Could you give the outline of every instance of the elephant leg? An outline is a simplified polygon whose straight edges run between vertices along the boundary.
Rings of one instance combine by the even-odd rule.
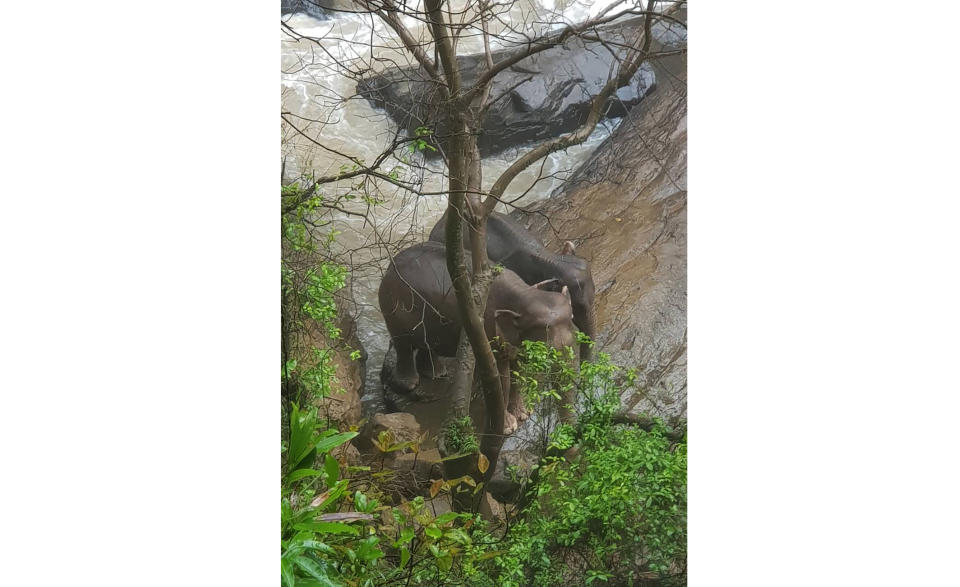
[[[507,404],[507,410],[515,417],[520,425],[527,420],[529,416],[519,392],[519,386],[513,384],[512,375],[513,365],[509,365],[507,382],[504,387],[504,391],[508,398]]]
[[[417,354],[417,369],[419,373],[432,379],[446,377],[448,374],[446,369],[437,353],[431,350],[420,350]]]
[[[514,434],[519,428],[519,423],[515,417],[508,410],[504,415],[504,435],[507,436]]]
[[[504,434],[509,435],[513,434],[519,429],[520,423],[513,412],[510,408],[509,399],[503,403],[507,408],[504,417]],[[499,366],[502,392],[505,398],[511,398],[511,381],[510,364],[507,362]]]
[[[397,356],[397,361],[392,374],[391,387],[402,393],[409,393],[413,391],[419,383],[419,375],[416,369],[414,357],[414,348],[407,339],[395,339],[395,345]]]

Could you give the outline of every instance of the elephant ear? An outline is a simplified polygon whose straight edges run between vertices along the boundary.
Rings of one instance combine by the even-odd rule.
[[[520,331],[518,322],[522,315],[512,310],[504,309],[497,309],[494,314],[496,325],[496,333],[501,339],[503,343],[515,346],[519,344]]]
[[[562,248],[560,252],[561,255],[575,255],[575,246],[573,242],[568,240],[564,242]]]

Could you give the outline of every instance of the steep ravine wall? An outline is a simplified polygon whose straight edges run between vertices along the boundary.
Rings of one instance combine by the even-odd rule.
[[[577,254],[590,260],[597,292],[598,348],[610,354],[614,363],[637,368],[645,395],[638,397],[627,395],[622,399],[626,406],[671,420],[686,416],[687,309],[686,248],[686,57],[676,57],[656,62],[658,88],[628,114],[617,129],[574,174],[565,188],[527,213],[515,212],[515,216],[542,238],[549,248],[559,250],[564,239],[577,243]]]

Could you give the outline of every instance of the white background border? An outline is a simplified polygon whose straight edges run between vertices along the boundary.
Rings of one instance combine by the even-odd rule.
[[[0,56],[4,78],[1,254],[3,259],[0,442],[4,471],[2,584],[276,585],[278,289],[276,190],[279,173],[279,38],[276,3],[46,3],[3,9]],[[955,580],[958,514],[957,433],[958,230],[956,36],[958,9],[954,3],[844,2],[816,4],[694,2],[690,10],[690,585],[940,585]]]

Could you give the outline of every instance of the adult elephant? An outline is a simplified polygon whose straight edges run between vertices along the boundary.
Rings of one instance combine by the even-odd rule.
[[[571,296],[573,309],[573,320],[577,327],[592,340],[596,340],[595,288],[589,264],[585,259],[576,256],[573,242],[566,241],[558,254],[548,251],[540,240],[509,216],[495,212],[488,217],[486,225],[487,255],[492,262],[501,264],[514,272],[527,282],[536,283],[556,279],[560,285],[568,288]],[[433,228],[429,240],[444,243],[447,211]],[[593,354],[589,344],[582,344],[580,350],[581,360],[589,360]],[[469,225],[464,223],[464,247],[469,248]]]
[[[401,392],[409,392],[419,384],[418,362],[422,371],[430,373],[429,366],[437,364],[436,356],[455,357],[461,329],[455,292],[447,272],[444,245],[428,241],[406,249],[395,256],[382,281],[378,291],[380,307],[397,353],[397,360],[390,384]],[[542,341],[556,348],[569,347],[575,344],[571,299],[566,287],[560,293],[540,289],[540,284],[530,286],[514,272],[506,269],[491,284],[484,316],[484,328],[489,339],[496,344],[498,367],[507,403],[506,428],[510,432],[527,416],[516,388],[511,389],[510,374],[515,368],[516,350],[523,340]]]

